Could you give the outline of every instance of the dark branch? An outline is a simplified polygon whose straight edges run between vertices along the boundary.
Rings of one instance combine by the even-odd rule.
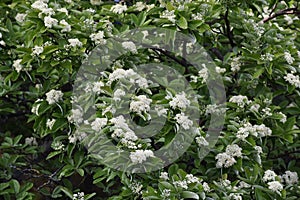
[[[282,10],[281,10],[277,12],[270,16],[263,19],[262,22],[265,23],[279,16],[285,15],[292,14],[300,15],[300,10],[299,10],[296,8],[290,8]]]

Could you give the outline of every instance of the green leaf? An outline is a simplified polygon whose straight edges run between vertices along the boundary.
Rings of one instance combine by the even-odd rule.
[[[56,151],[49,153],[46,159],[47,160],[61,153],[61,151]]]
[[[199,199],[198,193],[197,195],[196,193],[189,191],[183,191],[181,195],[181,197],[189,199]]]
[[[20,185],[18,181],[14,179],[13,178],[10,182],[10,183],[12,186],[16,194],[19,193],[20,189]]]
[[[187,29],[188,27],[188,23],[186,19],[182,16],[181,16],[177,23],[178,26],[183,29]]]
[[[70,199],[73,199],[73,195],[72,190],[71,192],[68,188],[61,186],[60,185],[60,190],[64,192]]]

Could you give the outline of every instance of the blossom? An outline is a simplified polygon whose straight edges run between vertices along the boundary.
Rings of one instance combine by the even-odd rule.
[[[195,138],[196,142],[200,147],[203,146],[208,146],[209,144],[206,139],[202,136],[199,136]]]
[[[172,10],[173,11],[164,10],[162,14],[161,13],[160,18],[165,18],[172,22],[173,23],[175,23],[176,14],[175,16],[174,12],[176,11]]]
[[[26,138],[25,139],[25,144],[33,146],[37,146],[38,144],[35,137],[28,137]]]
[[[52,28],[53,26],[58,24],[58,20],[53,18],[49,16],[46,16],[44,19],[44,23],[47,28]]]
[[[297,172],[286,171],[284,175],[282,176],[286,183],[289,184],[297,184],[298,182],[298,176]]]
[[[216,167],[218,168],[222,168],[223,166],[227,168],[231,166],[236,163],[236,160],[231,156],[226,153],[220,153],[215,157],[217,160],[217,162]]]
[[[82,42],[80,41],[78,41],[80,40],[76,38],[74,39],[68,39],[68,41],[70,44],[70,46],[75,47],[77,46],[80,47],[82,46]]]
[[[233,145],[228,145],[226,148],[226,153],[231,156],[234,157],[241,157],[242,155],[242,151],[241,153],[242,148],[241,148],[236,144],[231,144]]]
[[[124,41],[126,42],[122,42],[122,46],[123,48],[128,50],[132,52],[133,53],[137,53],[137,51],[135,43],[134,43],[131,41]]]
[[[31,7],[35,9],[43,11],[41,10],[48,8],[48,5],[41,0],[38,0],[34,2],[31,6]]]
[[[102,31],[97,32],[99,33],[94,33],[90,35],[91,40],[95,42],[96,45],[101,44],[105,44],[106,42],[106,40],[104,38],[104,32]]]
[[[23,69],[23,65],[21,63],[22,59],[17,59],[19,60],[15,60],[13,64],[13,66],[18,73]]]
[[[190,119],[189,120],[187,115],[186,117],[184,113],[178,113],[180,114],[176,114],[175,118],[174,118],[179,125],[183,127],[183,129],[187,130],[191,128],[190,127],[194,124],[193,123]]]
[[[161,198],[162,197],[165,199],[169,197],[170,197],[171,190],[169,189],[164,189],[161,194]]]
[[[120,14],[126,11],[127,10],[127,6],[125,3],[124,5],[120,4],[115,4],[117,5],[113,5],[110,10],[111,11],[114,13],[119,14]]]
[[[230,64],[231,68],[231,71],[234,72],[239,71],[241,66],[240,57],[236,57],[234,58],[233,58]]]
[[[102,128],[103,127],[106,125],[108,120],[106,119],[108,118],[96,118],[91,124],[92,129],[97,132],[99,132]]]
[[[181,181],[174,181],[173,184],[177,187],[183,188],[184,189],[188,189],[187,181],[185,180]]]
[[[141,114],[143,112],[148,112],[150,109],[150,105],[152,101],[152,99],[146,98],[148,97],[144,95],[140,95],[134,98],[137,100],[132,101],[130,104],[130,111],[135,112]]]
[[[249,103],[247,96],[239,95],[235,95],[237,96],[232,96],[229,100],[229,102],[236,103],[239,107],[243,108],[245,105]]]
[[[100,0],[90,0],[90,3],[93,5],[101,5],[102,1]]]
[[[280,182],[276,181],[274,181],[266,183],[268,184],[268,188],[274,192],[279,192],[283,190],[283,186]]]
[[[79,192],[74,194],[73,195],[73,200],[84,200],[84,192]]]
[[[59,102],[61,99],[62,101],[63,93],[59,90],[55,90],[54,89],[50,90],[47,94],[46,92],[46,100],[49,104],[53,104]]]
[[[240,194],[236,193],[231,193],[229,196],[230,199],[233,200],[242,200],[242,196]]]
[[[65,13],[67,16],[68,14],[68,10],[65,8],[61,8],[57,9],[57,11]]]
[[[155,108],[154,108],[157,113],[158,116],[162,116],[166,115],[168,110],[166,109],[161,106],[156,105]]]
[[[93,92],[98,94],[102,91],[101,88],[102,86],[103,88],[104,84],[102,81],[97,81],[93,83],[93,87],[92,90]]]
[[[285,81],[289,82],[290,84],[296,86],[294,87],[300,88],[300,79],[298,75],[294,75],[293,73],[287,73],[286,77],[285,75],[284,77]]]
[[[207,80],[209,76],[208,69],[206,67],[202,67],[204,68],[202,69],[198,72],[198,75],[201,79],[202,77],[202,84],[206,83]]]
[[[69,25],[69,23],[63,19],[64,20],[62,20],[58,23],[63,26],[63,30],[62,28],[61,32],[70,32],[71,30],[71,25]]]
[[[216,72],[220,74],[225,73],[226,72],[226,68],[222,68],[217,66],[216,68]]]
[[[32,48],[32,54],[30,55],[36,56],[40,55],[43,51],[44,50],[43,46],[34,46],[36,47]]]
[[[194,176],[193,174],[187,174],[185,177],[187,184],[194,183],[200,183],[199,178]]]
[[[205,192],[210,192],[211,189],[210,188],[207,182],[203,182],[202,185]]]
[[[141,11],[146,8],[147,5],[143,2],[136,2],[135,6],[137,11]]]
[[[288,64],[291,64],[289,65],[293,64],[293,63],[295,60],[290,53],[291,52],[285,51],[284,53],[284,57]]]
[[[72,109],[71,111],[71,115],[68,116],[68,121],[71,123],[79,124],[79,123],[83,122],[83,114],[81,110],[82,109]]]
[[[161,172],[159,178],[167,181],[168,179],[169,181],[168,173],[166,172]]]
[[[146,161],[146,159],[150,157],[154,157],[154,155],[152,151],[150,150],[137,150],[135,151],[130,153],[130,158],[133,164],[144,163],[142,162]]]
[[[278,112],[279,116],[280,114],[282,118],[281,117],[280,122],[285,123],[287,120],[287,116],[281,112]]]
[[[270,181],[274,181],[276,177],[277,176],[275,172],[271,170],[267,170],[267,172],[266,170],[263,177],[263,181],[265,182]]]
[[[27,14],[22,13],[18,13],[15,18],[17,22],[22,23],[24,22],[27,15]]]
[[[187,108],[190,104],[190,102],[186,97],[186,96],[185,92],[181,92],[181,93],[175,95],[169,103],[169,104],[173,109],[178,108],[183,109]]]
[[[113,100],[116,101],[120,101],[121,99],[121,97],[125,95],[125,91],[121,89],[119,89],[115,90],[115,92],[113,94]]]
[[[51,130],[52,129],[54,124],[56,121],[55,119],[50,119],[52,120],[48,119],[47,118],[46,127],[47,127]]]

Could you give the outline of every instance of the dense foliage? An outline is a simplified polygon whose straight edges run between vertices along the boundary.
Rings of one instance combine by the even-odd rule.
[[[300,76],[300,9],[297,0],[241,0],[187,0],[169,1],[159,0],[137,1],[65,0],[1,0],[0,5],[0,199],[172,199],[298,199],[300,195],[298,176],[300,172]],[[138,49],[130,40],[121,44],[128,52],[111,61],[110,67],[98,73],[102,77],[86,85],[76,85],[77,74],[97,45],[114,50],[120,48],[112,45],[109,40],[136,28],[144,30],[157,27],[187,35],[193,41],[180,47],[185,54],[194,43],[202,46],[213,60],[215,73],[221,77],[226,93],[226,108],[212,102],[207,84],[212,80],[210,70],[204,64],[202,69],[193,68],[183,56],[158,47]],[[192,136],[191,144],[177,160],[164,167],[154,151],[172,144],[174,149],[169,154],[175,157],[182,143],[171,143],[182,131]],[[173,77],[153,77],[138,73],[138,65],[154,63],[170,66],[167,74],[176,73]],[[225,115],[224,124],[216,144],[211,144],[207,133],[212,115]],[[134,129],[129,125],[125,114],[148,132],[160,127],[159,134],[146,138],[140,138],[140,129]],[[80,101],[73,94],[74,84],[84,91]],[[124,157],[113,157],[116,149],[130,152]],[[147,42],[150,33],[145,31],[135,37]],[[145,173],[131,173],[123,168],[125,163],[132,170],[144,169]],[[115,166],[107,166],[96,156],[102,152],[107,156],[105,162]],[[157,36],[172,42],[177,37],[173,34]],[[105,148],[109,139],[117,148],[110,152]],[[92,106],[97,114],[89,118],[84,115]],[[191,114],[199,110],[199,121],[193,121]],[[202,150],[211,147],[204,159],[200,159]],[[149,72],[160,73],[160,67],[151,67]],[[101,135],[109,136],[107,140],[101,140]],[[96,149],[98,153],[90,154],[91,149]],[[155,121],[154,126],[148,126],[150,121]],[[150,171],[159,166],[160,170]]]

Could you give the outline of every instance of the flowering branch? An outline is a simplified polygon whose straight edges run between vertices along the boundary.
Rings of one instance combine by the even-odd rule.
[[[297,7],[295,8],[290,8],[282,10],[279,11],[270,16],[263,19],[262,22],[265,23],[279,16],[285,15],[292,14],[300,15],[300,9],[299,11]]]

